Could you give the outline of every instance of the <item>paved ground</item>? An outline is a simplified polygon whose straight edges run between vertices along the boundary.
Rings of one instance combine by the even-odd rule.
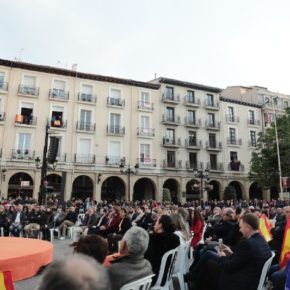
[[[54,259],[65,259],[67,256],[72,255],[73,252],[72,247],[68,246],[73,242],[69,239],[65,240],[59,240],[55,239],[53,242],[54,250]],[[38,275],[29,279],[21,281],[15,283],[15,289],[18,290],[35,290],[37,287],[39,283],[40,277],[42,275]]]

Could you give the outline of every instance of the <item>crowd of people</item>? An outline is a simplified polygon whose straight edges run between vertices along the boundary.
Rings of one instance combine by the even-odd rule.
[[[85,288],[89,289],[109,289],[109,283],[112,290],[118,290],[125,284],[154,273],[153,286],[157,279],[163,255],[167,252],[190,240],[194,258],[188,274],[185,275],[185,279],[191,289],[257,289],[263,265],[271,256],[274,250],[275,256],[269,277],[275,290],[284,289],[287,273],[285,269],[280,269],[277,265],[279,261],[287,219],[290,219],[290,208],[289,201],[279,200],[266,201],[260,200],[189,202],[182,204],[165,203],[154,201],[131,202],[119,201],[114,202],[73,199],[61,205],[57,199],[49,199],[46,205],[38,205],[36,201],[30,198],[19,198],[12,199],[2,199],[0,203],[0,226],[3,230],[4,236],[12,235],[51,240],[51,234],[57,235],[61,241],[69,237],[69,228],[72,228],[72,245],[76,253],[85,255],[95,259],[93,264],[90,259],[78,256],[83,264],[89,267],[95,263],[104,264],[96,279],[101,276],[104,288]],[[69,276],[70,263],[57,261],[49,268],[43,278],[43,285],[38,289],[60,289],[49,284],[49,275],[58,276],[57,270],[60,266]],[[260,224],[259,220],[262,215],[272,221],[274,226],[271,231],[272,239],[267,243],[259,229]],[[75,288],[82,273],[78,273],[69,283],[75,282]],[[82,275],[90,275],[100,267],[98,266]],[[77,263],[76,256],[71,263]]]

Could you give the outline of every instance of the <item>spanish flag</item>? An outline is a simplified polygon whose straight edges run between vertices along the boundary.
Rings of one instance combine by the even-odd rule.
[[[12,278],[12,273],[10,271],[6,271],[4,272],[0,272],[0,290],[15,290]]]
[[[260,218],[259,229],[259,230],[261,234],[265,239],[268,243],[271,239],[272,241],[272,236],[270,231],[272,227],[272,225],[271,223],[265,215],[266,214],[262,214]]]
[[[287,221],[284,233],[284,235],[282,247],[280,258],[280,269],[283,269],[287,264],[287,262],[290,256],[290,218],[288,218]]]

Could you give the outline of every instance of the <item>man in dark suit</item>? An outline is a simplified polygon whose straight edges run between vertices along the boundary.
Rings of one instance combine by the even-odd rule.
[[[203,289],[222,290],[256,290],[258,285],[263,266],[265,262],[271,255],[271,250],[263,237],[259,233],[259,219],[253,214],[249,213],[242,216],[239,223],[241,232],[244,238],[236,248],[235,252],[232,252],[229,247],[223,245],[221,249],[217,248],[217,255],[216,259],[211,259],[205,263],[196,284],[196,289],[203,290]]]

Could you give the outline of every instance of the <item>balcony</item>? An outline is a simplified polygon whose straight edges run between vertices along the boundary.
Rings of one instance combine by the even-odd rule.
[[[154,159],[143,157],[145,158],[137,158],[137,164],[139,164],[139,167],[142,168],[147,168],[156,167],[156,159]]]
[[[201,102],[199,101],[201,100],[194,97],[187,95],[184,97],[184,105],[187,106],[192,107],[196,107],[196,108],[200,106]]]
[[[40,88],[31,86],[23,85],[19,85],[18,89],[18,93],[19,95],[32,96],[36,97],[39,96],[39,89]]]
[[[59,164],[60,163],[66,163],[67,161],[67,154],[66,153],[62,153],[60,154],[59,154],[56,158]]]
[[[118,125],[108,125],[107,128],[107,135],[122,136],[126,135],[125,134],[125,127],[122,127]]]
[[[144,128],[138,127],[137,130],[137,136],[141,137],[150,138],[154,137],[155,135],[155,129],[149,128]]]
[[[186,161],[186,169],[190,171],[193,171],[194,169],[203,170],[204,168],[203,162],[193,161]]]
[[[74,161],[75,163],[86,164],[94,164],[95,162],[95,155],[89,154],[75,154],[74,157]]]
[[[169,161],[164,159],[163,162],[162,167],[166,169],[174,169],[174,170],[178,169],[182,169],[182,160],[179,160],[175,162],[169,162]]]
[[[226,118],[226,122],[231,123],[239,123],[240,121],[239,117],[237,116],[227,114],[225,117]]]
[[[51,119],[50,123],[51,127],[53,127],[55,129],[59,128],[60,129],[66,129],[67,127],[67,120],[55,120]]]
[[[49,99],[53,100],[62,101],[68,101],[69,99],[69,92],[67,91],[62,90],[64,89],[55,89],[55,88],[49,91]]]
[[[224,168],[223,163],[210,164],[209,161],[206,166],[206,170],[207,169],[212,172],[223,172],[224,170]]]
[[[211,122],[207,120],[205,122],[205,128],[208,130],[220,130],[221,128],[221,123],[219,122]]]
[[[206,144],[206,149],[209,151],[221,151],[222,149],[222,142],[213,142],[207,141]]]
[[[108,165],[114,165],[118,166],[122,163],[125,163],[125,157],[122,157],[122,158],[119,156],[106,156],[105,159],[105,164]]]
[[[125,106],[125,101],[124,99],[116,98],[108,97],[107,100],[107,106],[112,107],[120,108],[124,108]]]
[[[36,117],[32,115],[19,115],[17,114],[15,118],[15,126],[30,126],[35,127],[37,123],[37,117]]]
[[[12,149],[12,159],[21,160],[29,160],[34,161],[35,157],[35,151],[26,149]]]
[[[164,114],[162,116],[162,122],[163,124],[172,125],[180,125],[180,116],[176,116],[170,117],[172,116],[166,116],[168,115]]]
[[[78,121],[76,125],[76,129],[77,131],[93,133],[96,131],[96,123],[84,122],[82,122]]]
[[[229,163],[228,166],[228,171],[231,171],[244,172],[244,165],[240,163],[242,162],[239,161],[233,161]]]
[[[219,110],[220,106],[218,101],[215,101],[211,102],[207,100],[204,102],[204,107],[209,110]]]
[[[4,92],[8,91],[8,83],[6,82],[0,82],[0,91],[6,91]]]
[[[242,140],[241,138],[237,139],[239,138],[232,138],[228,137],[227,140],[227,144],[230,145],[238,146],[242,145]]]
[[[187,117],[185,117],[185,126],[188,127],[198,128],[202,126],[202,122],[201,119],[195,120],[197,119],[191,119]]]
[[[255,140],[249,140],[249,144],[248,142],[249,147],[256,148],[257,146],[257,141]]]
[[[152,112],[154,109],[153,104],[152,102],[148,102],[138,101],[137,107],[138,109],[139,110]]]
[[[167,137],[163,137],[163,146],[166,147],[180,147],[181,145],[181,140],[180,138],[176,139],[172,139]]]
[[[260,120],[254,119],[248,119],[247,122],[248,125],[251,126],[260,126]]]
[[[5,112],[0,112],[0,123],[4,123],[5,119]]]
[[[162,97],[162,101],[165,103],[176,104],[180,103],[180,96],[178,95],[163,94]]]
[[[96,104],[97,102],[97,96],[93,96],[92,94],[87,94],[79,92],[78,95],[78,102],[83,102],[92,104]]]
[[[185,147],[187,147],[187,149],[198,149],[198,150],[202,148],[202,141],[200,140],[196,140],[198,139],[190,137],[185,139]]]

